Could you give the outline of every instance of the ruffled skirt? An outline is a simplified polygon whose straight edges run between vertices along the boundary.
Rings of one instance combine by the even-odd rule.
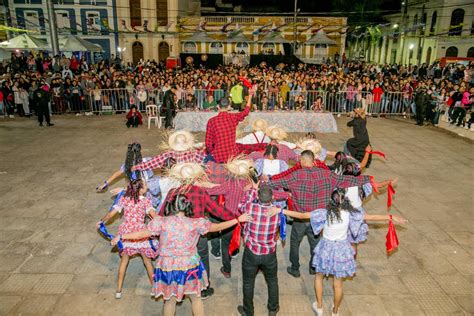
[[[322,238],[314,249],[314,255],[312,265],[316,272],[326,275],[332,275],[338,278],[352,277],[356,271],[356,263],[354,257],[355,253],[349,241],[348,240],[338,241],[332,241]]]
[[[123,249],[120,253],[121,256],[124,255],[132,256],[137,255],[144,255],[148,258],[153,259],[157,257],[158,251],[158,241],[155,239],[146,239],[138,241],[126,240],[123,241]]]
[[[351,244],[357,244],[366,241],[367,239],[369,229],[367,223],[363,222],[360,227],[358,232],[357,236],[353,236],[353,235],[350,230],[349,232],[348,230],[347,239]]]
[[[156,298],[163,296],[164,300],[169,300],[173,295],[177,301],[181,301],[185,295],[195,294],[199,297],[202,290],[206,289],[208,286],[208,277],[204,266],[201,260],[199,258],[198,262],[181,268],[176,267],[176,262],[171,262],[178,258],[159,256],[156,262],[156,267],[154,271],[154,281],[152,291]],[[169,269],[166,267],[173,267],[173,269]]]

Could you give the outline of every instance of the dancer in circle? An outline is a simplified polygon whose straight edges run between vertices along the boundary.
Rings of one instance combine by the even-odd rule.
[[[159,255],[155,263],[153,293],[156,298],[163,297],[164,302],[163,315],[168,316],[175,315],[176,303],[182,301],[185,295],[191,299],[193,316],[204,316],[204,310],[200,292],[208,287],[208,277],[204,266],[198,254],[196,246],[200,236],[208,233],[226,229],[239,223],[248,221],[252,218],[246,214],[241,215],[237,218],[218,224],[214,224],[203,218],[194,218],[193,205],[184,195],[178,194],[165,205],[164,217],[158,216],[148,224],[146,229],[133,233],[116,236],[111,242],[114,246],[121,239],[136,239],[147,238],[153,235],[159,235],[160,244]]]
[[[253,121],[252,126],[253,132],[241,138],[236,141],[237,143],[246,144],[255,144],[268,143],[270,142],[270,138],[265,134],[266,128],[267,130],[268,125],[267,121],[263,119],[255,119],[257,120]]]

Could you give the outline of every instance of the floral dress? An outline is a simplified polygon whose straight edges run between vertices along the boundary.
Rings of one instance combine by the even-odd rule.
[[[197,243],[200,235],[205,235],[210,228],[211,222],[204,218],[190,218],[182,216],[174,216],[162,217],[158,216],[148,224],[148,230],[154,235],[159,235],[160,246],[159,249],[159,256],[155,262],[154,279],[152,292],[156,298],[163,296],[164,300],[168,300],[173,296],[179,301],[183,300],[184,295],[194,294],[199,297],[202,290],[206,289],[208,285],[208,277],[205,268],[197,251]]]
[[[354,258],[355,252],[350,243],[347,237],[349,233],[356,236],[360,233],[360,229],[363,223],[363,213],[357,210],[349,212],[342,209],[340,213],[341,217],[339,221],[335,218],[334,222],[329,222],[327,218],[327,209],[317,209],[311,213],[310,222],[315,235],[323,231],[321,239],[315,248],[312,265],[316,272],[326,275],[332,275],[338,278],[352,277],[356,271],[356,263]]]
[[[119,213],[123,213],[122,222],[117,231],[120,235],[128,233],[132,233],[144,230],[146,229],[145,218],[150,210],[152,210],[152,203],[150,199],[142,196],[139,199],[137,203],[136,203],[129,197],[122,196],[114,207]],[[123,249],[120,253],[120,255],[126,255],[131,256],[139,254],[144,255],[149,258],[155,258],[158,252],[152,248],[157,249],[157,241],[146,238],[143,239],[135,240],[123,240]]]

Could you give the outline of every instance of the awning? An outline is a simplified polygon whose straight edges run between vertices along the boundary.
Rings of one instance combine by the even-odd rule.
[[[31,50],[51,50],[51,48],[46,41],[27,34],[23,34],[8,40],[0,43],[0,48],[9,49],[14,50],[12,49]]]
[[[267,34],[263,37],[263,38],[259,40],[259,42],[266,43],[289,43],[291,42],[283,37],[282,36],[280,32],[272,32]]]
[[[199,31],[187,38],[182,39],[182,42],[219,42],[219,40],[214,39],[208,36],[206,32],[203,31]]]
[[[100,45],[92,43],[79,37],[72,35],[68,35],[64,36],[59,36],[59,45],[60,51],[69,52],[83,52],[87,51],[94,52],[100,52],[104,50]]]
[[[321,29],[314,35],[311,38],[304,42],[304,44],[324,44],[330,46],[336,46],[337,44],[338,43],[334,40],[330,39],[322,29]]]
[[[246,37],[242,32],[238,32],[236,35],[229,37],[227,37],[224,41],[224,42],[233,43],[241,42],[245,42],[250,43],[248,42],[253,42],[253,41]]]

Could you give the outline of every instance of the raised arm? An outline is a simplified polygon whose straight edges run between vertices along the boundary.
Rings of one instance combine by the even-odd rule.
[[[212,223],[210,227],[209,232],[215,232],[224,230],[235,225],[240,222],[241,223],[247,222],[252,220],[251,216],[245,213],[238,217],[238,219],[232,219],[221,223],[215,224],[217,223]]]
[[[343,175],[338,175],[333,173],[329,171],[327,171],[329,177],[332,184],[332,186],[331,190],[334,190],[336,188],[346,188],[356,186],[360,186],[366,183],[370,183],[370,177],[368,176],[358,176],[358,177]]]
[[[238,121],[237,122],[243,121],[250,112],[252,101],[253,91],[251,90],[249,90],[249,94],[246,105],[245,109],[241,112],[233,114],[234,118]]]
[[[106,215],[100,219],[100,221],[96,223],[96,228],[100,228],[99,227],[101,223],[106,223],[117,214],[118,210],[118,208],[113,208],[112,211],[106,213]]]
[[[376,214],[372,215],[365,213],[364,216],[364,220],[369,221],[389,221],[390,219],[390,214]],[[395,223],[401,224],[405,224],[409,221],[402,216],[392,215],[392,218]]]
[[[155,169],[162,168],[168,158],[169,158],[173,155],[171,151],[167,151],[167,152],[160,154],[145,162],[143,162],[132,167],[131,171],[138,171],[151,170]]]

